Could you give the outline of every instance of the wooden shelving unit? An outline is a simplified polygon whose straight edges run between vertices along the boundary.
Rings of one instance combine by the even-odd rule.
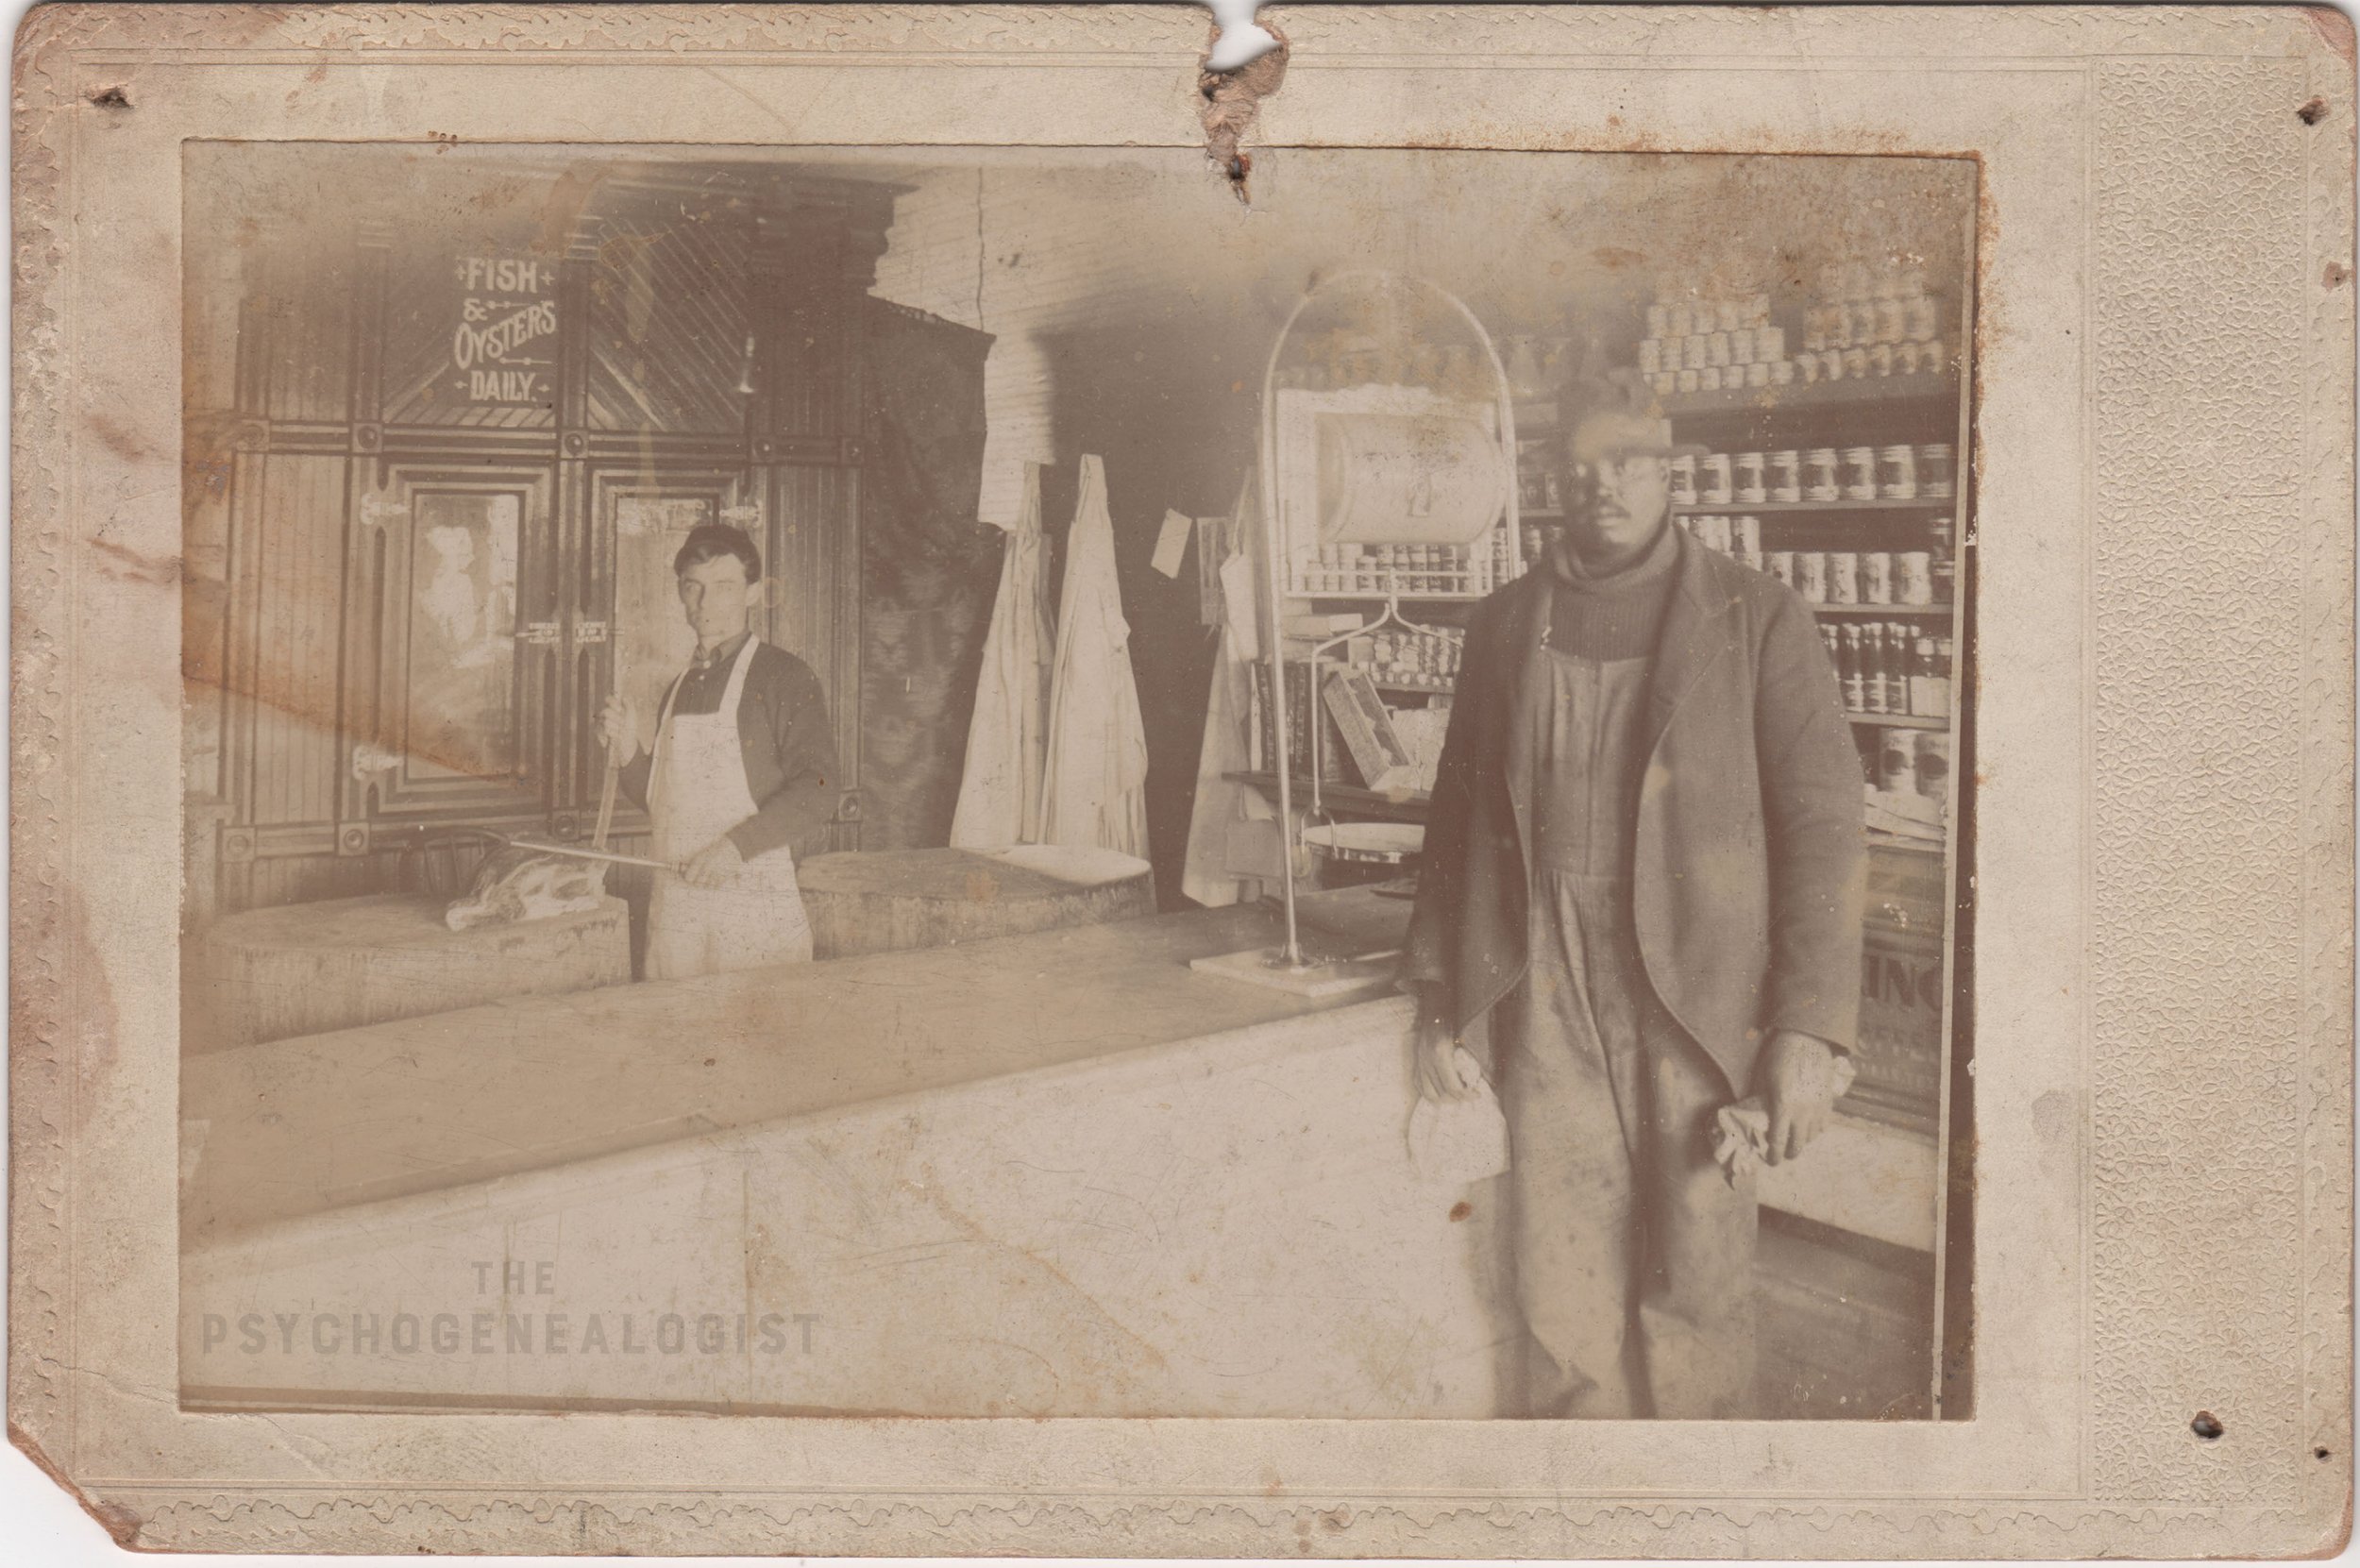
[[[1797,514],[1863,514],[1906,513],[1944,514],[1958,504],[1953,497],[1903,499],[1845,499],[1786,502],[1773,501],[1748,501],[1677,503],[1670,509],[1675,515],[1727,514],[1793,515]]]

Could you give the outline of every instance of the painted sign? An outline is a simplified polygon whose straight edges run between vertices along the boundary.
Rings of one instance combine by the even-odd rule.
[[[507,405],[553,403],[555,396],[555,339],[558,329],[557,267],[553,261],[517,258],[464,257],[453,263],[461,296],[450,343],[458,395],[468,403]]]

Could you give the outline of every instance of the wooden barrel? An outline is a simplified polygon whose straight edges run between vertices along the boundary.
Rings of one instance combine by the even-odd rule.
[[[1052,846],[1024,846],[990,851],[942,848],[816,856],[797,869],[813,929],[816,956],[821,959],[948,945],[958,942],[1153,915],[1156,906],[1149,863],[1116,851]]]
[[[445,901],[393,894],[269,907],[223,918],[210,925],[199,941],[184,1050],[223,1049],[456,1009],[507,997],[559,993],[625,983],[631,979],[628,906],[611,896],[588,912],[453,932],[444,924]]]

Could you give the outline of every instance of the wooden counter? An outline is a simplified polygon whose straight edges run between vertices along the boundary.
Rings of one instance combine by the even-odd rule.
[[[181,1351],[184,1399],[216,1408],[611,1408],[989,1415],[1482,1416],[1495,1412],[1510,1324],[1500,1304],[1493,1189],[1429,1181],[1408,1159],[1409,1003],[1392,993],[1317,1002],[1191,971],[1186,960],[1271,940],[1272,915],[1250,908],[1167,916],[908,953],[525,1001],[215,1054],[187,1062]],[[1341,951],[1366,952],[1401,929],[1408,905],[1355,890],[1305,900]]]

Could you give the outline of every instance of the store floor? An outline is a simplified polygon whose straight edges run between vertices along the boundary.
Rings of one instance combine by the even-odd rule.
[[[1928,1256],[1765,1211],[1756,1268],[1760,1316],[1760,1382],[1764,1416],[1773,1419],[1923,1419],[1928,1415],[1933,1291],[1931,1260]]]

